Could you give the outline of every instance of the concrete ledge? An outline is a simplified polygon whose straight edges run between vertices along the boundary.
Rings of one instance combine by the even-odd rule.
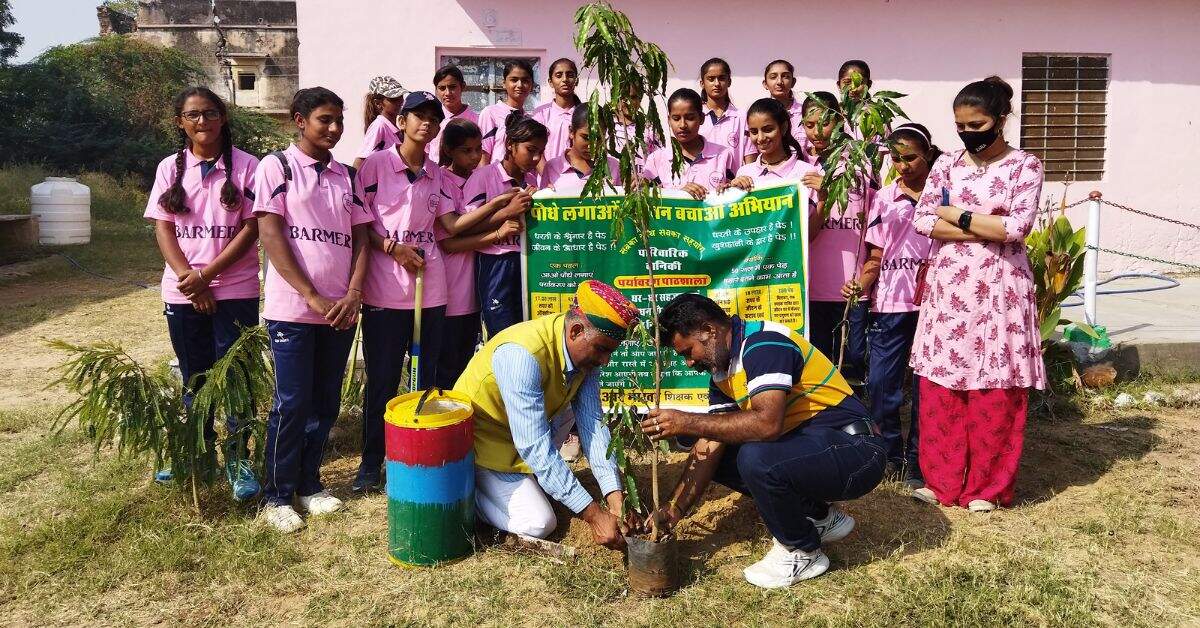
[[[1200,373],[1200,342],[1180,341],[1182,342],[1140,342],[1120,345],[1114,348],[1112,358],[1120,379],[1127,379],[1143,373],[1161,375],[1192,375]]]

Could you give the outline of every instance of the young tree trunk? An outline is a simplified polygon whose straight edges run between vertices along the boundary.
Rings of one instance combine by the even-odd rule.
[[[659,323],[655,279],[649,237],[649,224],[641,220],[637,226],[642,241],[649,281],[649,287],[651,318],[653,327],[652,334],[652,341],[654,352],[654,410],[660,409],[661,401],[661,380],[662,376],[660,358],[661,354],[660,339],[658,332]],[[658,447],[652,447],[651,472],[652,503],[654,511],[658,511],[660,504],[658,464],[659,452]],[[656,521],[652,519],[652,540],[657,542],[659,533]]]

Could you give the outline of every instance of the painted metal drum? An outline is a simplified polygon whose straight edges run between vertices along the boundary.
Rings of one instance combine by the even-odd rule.
[[[385,414],[386,469],[386,489],[388,500],[388,555],[392,561],[402,566],[429,566],[467,556],[473,551],[474,513],[474,466],[472,404],[466,396],[453,391],[431,391],[418,415],[416,409],[423,392],[410,393],[389,400]]]

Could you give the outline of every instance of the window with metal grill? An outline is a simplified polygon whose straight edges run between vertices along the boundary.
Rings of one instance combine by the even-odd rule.
[[[1104,174],[1107,103],[1110,55],[1086,54],[1025,53],[1023,57],[1021,91],[1021,147],[1035,154],[1043,161],[1046,181],[1099,181]]]
[[[505,100],[506,94],[503,83],[503,67],[509,61],[515,58],[522,59],[531,65],[534,72],[532,91],[525,104],[526,111],[531,111],[539,103],[541,84],[545,82],[540,69],[540,59],[536,57],[520,57],[488,56],[469,54],[442,54],[439,60],[439,67],[452,64],[458,66],[462,72],[467,83],[462,96],[463,102],[478,112],[487,106]]]

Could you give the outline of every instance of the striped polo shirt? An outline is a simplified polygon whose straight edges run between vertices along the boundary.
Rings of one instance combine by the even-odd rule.
[[[751,409],[751,401],[755,395],[768,390],[786,390],[784,432],[790,431],[823,410],[837,406],[852,395],[852,389],[828,358],[818,351],[802,336],[784,325],[769,321],[743,321],[735,315],[732,319],[732,340],[729,365],[724,371],[713,373],[709,394],[709,413]]]

